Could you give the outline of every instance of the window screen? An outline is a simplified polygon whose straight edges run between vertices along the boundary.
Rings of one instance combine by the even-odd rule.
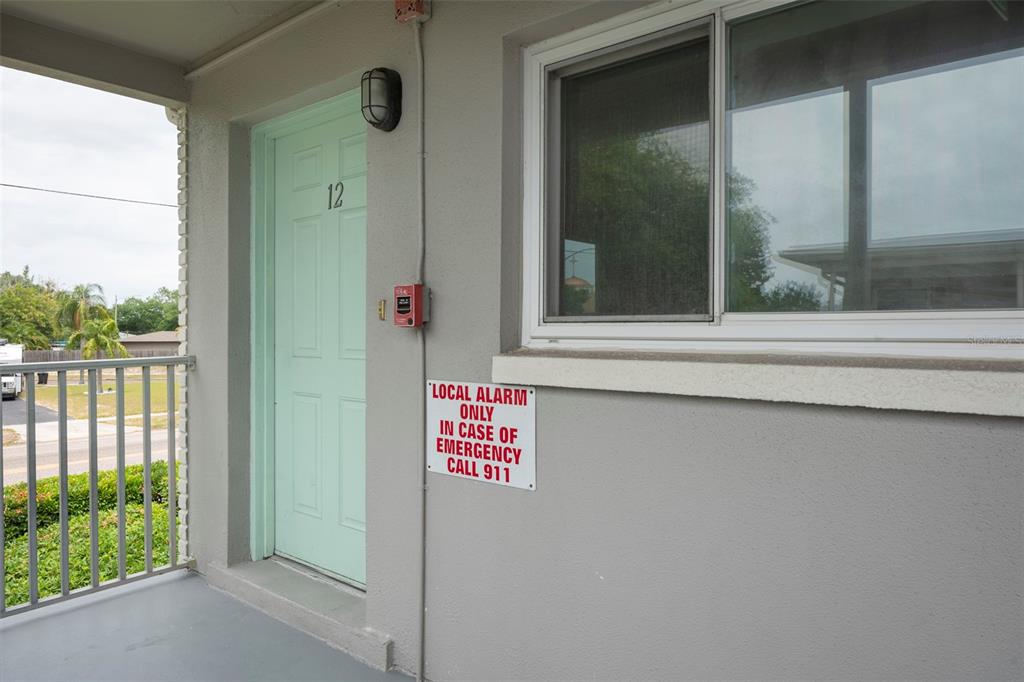
[[[607,54],[555,69],[550,74],[549,175],[547,317],[577,318],[679,318],[709,315],[710,164],[710,42],[706,28]]]

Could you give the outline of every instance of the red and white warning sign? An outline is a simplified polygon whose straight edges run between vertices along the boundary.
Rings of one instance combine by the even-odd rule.
[[[536,490],[535,433],[536,429],[535,388],[529,387],[432,380],[427,382],[427,429],[426,455],[428,471],[530,490]]]

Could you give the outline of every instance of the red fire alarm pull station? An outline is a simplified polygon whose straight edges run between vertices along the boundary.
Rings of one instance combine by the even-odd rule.
[[[430,17],[430,5],[429,0],[395,0],[395,19],[400,23],[405,23],[416,20],[420,21],[424,21]]]
[[[412,284],[410,285],[395,285],[394,290],[394,322],[395,326],[410,328],[421,327],[424,323],[429,321],[429,289],[422,284]]]

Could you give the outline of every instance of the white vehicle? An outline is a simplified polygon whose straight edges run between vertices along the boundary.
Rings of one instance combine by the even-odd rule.
[[[6,364],[17,364],[23,362],[23,346],[19,344],[9,344],[6,339],[0,339],[0,392],[3,400],[16,398],[22,391],[22,373],[2,373],[2,366]]]

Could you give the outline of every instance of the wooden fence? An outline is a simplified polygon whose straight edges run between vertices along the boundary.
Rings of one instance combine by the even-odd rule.
[[[25,350],[23,353],[23,363],[70,361],[79,361],[83,360],[81,350]],[[168,354],[162,351],[146,350],[137,350],[135,351],[129,351],[131,357],[139,358],[162,357]],[[99,353],[94,359],[106,359],[105,354]]]

